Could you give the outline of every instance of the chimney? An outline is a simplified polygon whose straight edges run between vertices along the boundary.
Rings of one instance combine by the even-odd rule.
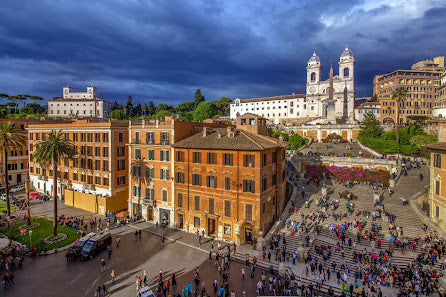
[[[218,135],[218,139],[221,139],[221,133],[218,133],[217,137]]]
[[[203,127],[203,137],[206,137],[207,135],[207,127]]]

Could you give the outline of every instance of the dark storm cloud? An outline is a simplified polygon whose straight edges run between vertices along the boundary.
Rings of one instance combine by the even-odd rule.
[[[440,7],[433,1],[405,1],[403,7],[392,5],[392,1],[383,1],[383,6],[375,1],[179,1],[144,1],[140,0],[122,1],[70,1],[66,0],[8,1],[0,3],[0,91],[13,94],[30,93],[50,98],[61,94],[61,86],[69,84],[77,90],[83,90],[87,84],[94,82],[103,98],[123,100],[129,94],[140,101],[151,100],[175,103],[192,99],[195,88],[200,88],[207,99],[214,99],[224,96],[245,98],[304,92],[306,80],[306,63],[315,48],[321,57],[326,75],[331,61],[335,67],[346,42],[350,46],[357,60],[356,76],[358,95],[370,94],[373,75],[386,72],[399,67],[409,67],[411,63],[429,56],[444,55],[445,48],[440,39],[446,31],[441,23],[446,8]],[[401,11],[405,9],[404,18],[400,17]]]

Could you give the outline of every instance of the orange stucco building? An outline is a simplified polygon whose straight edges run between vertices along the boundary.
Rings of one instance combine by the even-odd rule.
[[[76,149],[76,154],[72,161],[67,158],[60,161],[58,168],[58,180],[57,191],[59,198],[64,197],[66,204],[100,214],[111,211],[119,211],[127,208],[128,188],[128,157],[125,145],[128,139],[128,123],[98,120],[80,120],[72,122],[32,124],[27,127],[29,142],[30,165],[29,172],[31,185],[38,191],[51,194],[53,190],[53,166],[49,164],[37,164],[32,156],[36,143],[44,138],[52,131],[61,130],[67,140],[72,141]]]
[[[276,139],[267,136],[266,119],[252,114],[245,114],[237,119],[237,127],[216,128],[202,127],[194,130],[191,135],[173,144],[175,157],[174,169],[175,173],[175,219],[177,227],[192,232],[199,232],[214,237],[239,242],[251,242],[262,233],[267,232],[283,210],[285,203],[286,184],[285,179],[286,162],[285,155],[286,145]]]

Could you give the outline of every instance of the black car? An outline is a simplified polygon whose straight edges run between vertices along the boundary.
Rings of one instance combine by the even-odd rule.
[[[105,231],[101,231],[103,232],[98,233],[89,239],[84,245],[79,255],[80,260],[86,260],[90,259],[95,255],[101,251],[106,249],[108,245],[110,245],[112,241],[112,238],[110,233]]]

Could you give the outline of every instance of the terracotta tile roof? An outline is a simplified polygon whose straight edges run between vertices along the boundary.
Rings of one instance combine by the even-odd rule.
[[[269,97],[256,98],[246,99],[239,99],[240,101],[240,103],[257,102],[264,101],[269,101],[286,99],[303,98],[307,97],[306,96],[305,94],[296,94],[292,95],[284,95]],[[229,104],[233,104],[236,102],[234,101],[233,101]]]
[[[206,137],[203,137],[203,129],[196,130],[194,134],[182,140],[175,143],[172,147],[179,148],[212,149],[215,150],[232,150],[255,151],[260,151],[262,150],[280,147],[285,147],[285,145],[274,138],[266,136],[261,136],[237,129],[233,129],[234,137],[228,137],[228,132],[226,128],[207,128],[207,133]]]

